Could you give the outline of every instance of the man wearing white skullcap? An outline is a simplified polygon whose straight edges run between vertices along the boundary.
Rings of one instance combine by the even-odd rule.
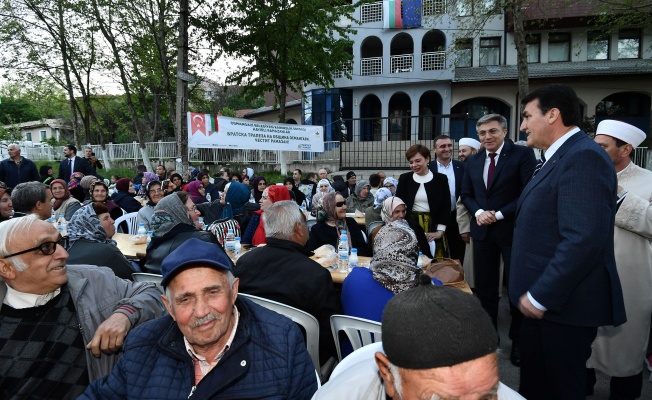
[[[605,326],[598,328],[598,334],[592,346],[592,354],[586,365],[589,368],[587,394],[591,394],[592,385],[591,378],[595,376],[594,367],[611,376],[611,398],[624,399],[634,399],[641,396],[643,359],[645,358],[650,326],[650,315],[652,311],[652,233],[652,172],[637,166],[631,161],[631,154],[646,138],[646,134],[641,130],[624,122],[612,120],[603,120],[597,127],[595,141],[606,150],[614,164],[618,178],[618,200],[619,206],[615,218],[614,244],[616,264],[622,287],[627,317],[627,322],[619,327]]]
[[[462,138],[459,142],[458,156],[458,160],[463,162],[467,161],[465,160],[472,155],[477,153],[481,146],[481,144],[478,140],[471,138]]]

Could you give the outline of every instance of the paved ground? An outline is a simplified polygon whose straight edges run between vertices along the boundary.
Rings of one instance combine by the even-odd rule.
[[[509,318],[509,308],[506,293],[501,298],[499,313],[499,333],[501,337],[501,343],[498,352],[500,380],[505,384],[513,389],[518,390],[520,376],[519,369],[511,364],[509,359],[511,348],[511,342],[508,337]],[[597,370],[597,382],[594,389],[594,395],[586,398],[590,400],[607,400],[609,397],[609,378]],[[652,399],[652,382],[649,381],[650,373],[647,368],[644,368],[643,375],[643,386],[641,399],[649,400]],[[641,360],[642,364],[645,361]]]

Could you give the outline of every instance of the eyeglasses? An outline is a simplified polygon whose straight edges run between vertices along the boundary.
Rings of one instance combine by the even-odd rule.
[[[345,205],[346,204],[343,200],[342,202],[337,202],[335,203],[336,207],[341,207]]]
[[[8,255],[2,258],[8,258],[27,253],[33,251],[37,250],[41,251],[45,255],[52,255],[56,250],[56,246],[58,245],[62,247],[66,247],[65,246],[66,239],[61,236],[59,236],[56,242],[45,242],[35,247]]]
[[[163,190],[159,188],[160,189],[153,189],[148,192],[151,194],[159,194],[164,192]]]
[[[196,206],[195,206],[190,209],[188,209],[188,212],[198,212],[198,210]]]

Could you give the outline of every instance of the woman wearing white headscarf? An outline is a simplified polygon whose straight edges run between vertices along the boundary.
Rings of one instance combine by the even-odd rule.
[[[381,213],[381,218],[386,225],[399,220],[403,220],[411,228],[415,235],[418,243],[419,249],[423,254],[432,259],[432,248],[426,237],[424,232],[417,222],[411,219],[406,219],[406,205],[400,198],[393,196],[385,199],[382,204]],[[372,236],[369,241],[375,246],[375,234],[372,233]],[[379,229],[382,231],[383,228]]]
[[[317,191],[312,199],[311,205],[312,212],[315,216],[318,210],[322,208],[322,200],[324,196],[328,193],[335,191],[327,179],[323,179],[318,182],[317,187]]]

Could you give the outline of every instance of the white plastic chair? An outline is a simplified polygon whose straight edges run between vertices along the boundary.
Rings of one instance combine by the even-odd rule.
[[[330,319],[331,323],[331,328],[334,339],[339,360],[342,360],[339,338],[339,332],[344,331],[350,341],[354,351],[369,344],[381,341],[381,323],[361,318],[343,315],[332,315]]]
[[[306,344],[308,352],[319,375],[321,381],[324,381],[327,370],[330,369],[329,363],[324,365],[324,371],[320,370],[319,349],[319,323],[311,314],[290,306],[271,300],[256,296],[243,293],[238,293],[238,295],[247,298],[255,303],[285,316],[303,327],[306,333]]]
[[[379,226],[383,226],[384,225],[384,221],[374,221],[370,223],[368,228],[367,229],[367,235],[370,239],[370,241],[372,237],[372,233],[375,228]]]
[[[161,284],[162,279],[162,275],[140,272],[134,272],[133,274],[132,272],[132,277],[135,282],[151,282],[156,283],[157,287],[158,286],[163,292],[164,290]]]
[[[116,219],[114,223],[115,228],[117,233],[120,231],[119,226],[123,221],[126,221],[128,228],[128,232],[122,232],[125,233],[134,235],[137,233],[138,225],[137,220],[138,212],[131,212],[133,213],[128,213]]]

